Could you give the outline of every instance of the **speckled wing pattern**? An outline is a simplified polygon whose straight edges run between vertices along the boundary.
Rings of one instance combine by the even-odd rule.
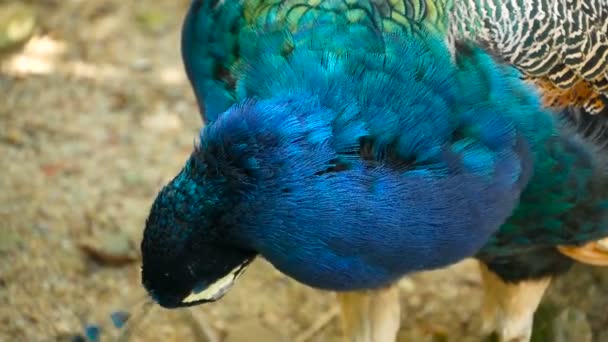
[[[467,38],[484,44],[495,53],[519,69],[532,81],[542,89],[546,106],[563,107],[570,105],[581,106],[593,113],[599,113],[607,105],[608,87],[608,3],[604,0],[461,0],[454,2],[454,7],[450,14],[450,31],[458,38]]]

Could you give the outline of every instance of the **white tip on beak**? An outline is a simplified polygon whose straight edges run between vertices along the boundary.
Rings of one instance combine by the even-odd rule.
[[[249,259],[248,261],[238,266],[232,270],[226,275],[216,281],[201,291],[193,291],[186,297],[182,301],[183,304],[190,304],[198,302],[211,302],[219,299],[227,293],[233,285],[236,279],[240,276],[250,263]]]

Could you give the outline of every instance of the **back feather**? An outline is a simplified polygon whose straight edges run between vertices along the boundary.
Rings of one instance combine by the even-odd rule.
[[[450,14],[450,32],[457,39],[470,39],[484,45],[490,50],[521,71],[533,82],[542,89],[546,105],[563,108],[570,105],[583,107],[591,113],[598,113],[607,105],[606,98],[608,94],[608,3],[602,0],[463,0],[455,2]]]

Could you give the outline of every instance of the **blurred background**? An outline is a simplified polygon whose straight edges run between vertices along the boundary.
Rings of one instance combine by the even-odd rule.
[[[64,0],[0,1],[0,341],[71,341],[89,324],[101,324],[102,341],[118,334],[109,326],[109,314],[115,310],[131,310],[145,294],[139,280],[139,244],[146,214],[159,188],[179,170],[189,154],[201,124],[193,95],[182,68],[179,46],[181,22],[189,0],[126,1],[122,0]],[[176,341],[208,339],[200,330],[215,332],[217,341],[340,341],[340,327],[333,295],[313,290],[284,277],[263,260],[258,260],[221,302],[191,309],[193,316],[184,315],[185,310],[169,311],[157,307],[135,330],[129,341]],[[445,270],[418,274],[401,281],[402,319],[401,341],[479,341],[480,280],[475,263],[469,260]],[[553,284],[537,315],[535,341],[608,341],[608,270],[579,266]]]

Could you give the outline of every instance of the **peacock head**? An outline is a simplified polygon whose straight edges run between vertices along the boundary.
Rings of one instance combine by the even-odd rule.
[[[224,176],[208,169],[206,163],[198,157],[199,151],[195,151],[180,173],[167,185],[161,190],[154,202],[147,220],[141,245],[142,259],[142,283],[153,300],[165,308],[176,308],[216,301],[226,293],[255,257],[256,253],[250,250],[237,247],[226,242],[230,234],[231,224],[224,219],[238,196],[228,194],[230,186]]]

